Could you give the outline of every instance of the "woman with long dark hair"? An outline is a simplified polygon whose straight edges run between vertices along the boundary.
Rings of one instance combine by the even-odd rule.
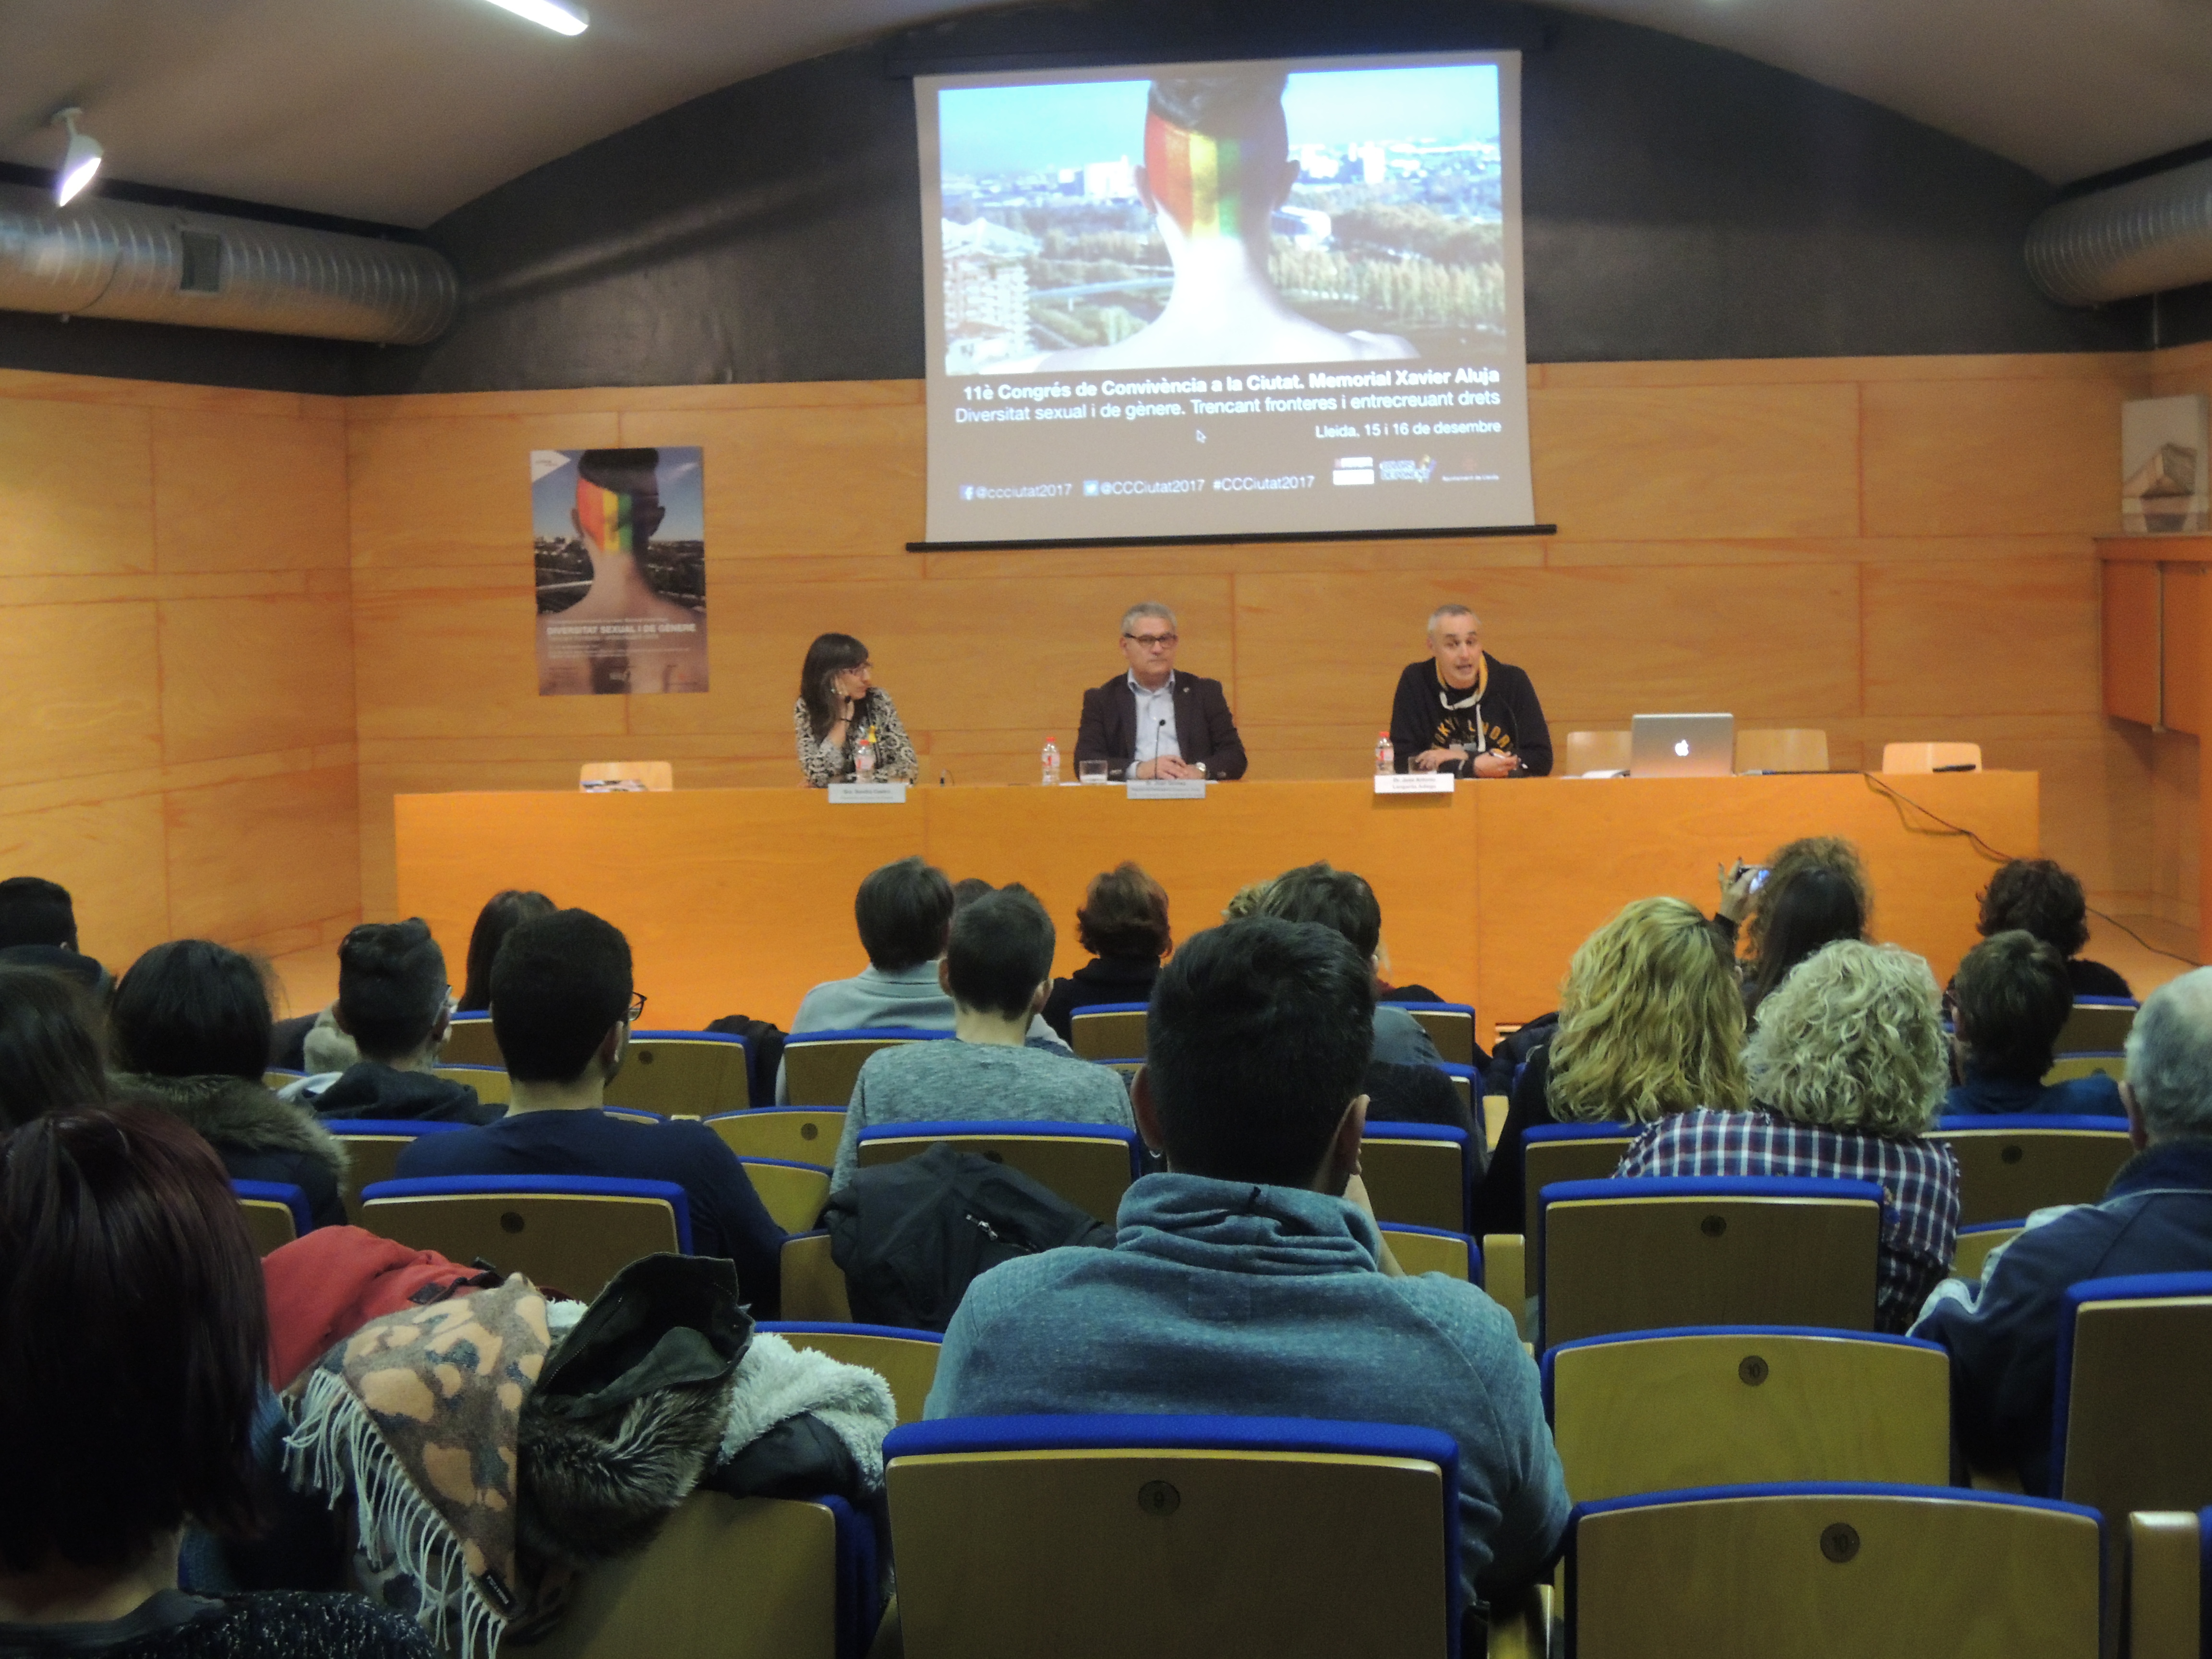
[[[856,749],[872,733],[875,745],[874,780],[912,782],[919,776],[919,760],[887,692],[873,684],[867,648],[860,640],[848,635],[830,633],[819,635],[809,647],[804,664],[794,720],[799,763],[808,785],[817,788],[854,778]]]
[[[459,1013],[481,1013],[489,1011],[491,966],[501,945],[516,925],[554,914],[558,907],[546,896],[538,891],[508,889],[494,895],[483,908],[471,932],[466,958],[465,983],[454,1011]]]

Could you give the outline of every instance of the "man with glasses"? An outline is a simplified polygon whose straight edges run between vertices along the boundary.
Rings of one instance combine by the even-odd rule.
[[[1121,642],[1128,665],[1125,673],[1085,693],[1075,751],[1076,762],[1106,762],[1110,775],[1137,780],[1200,779],[1219,782],[1241,778],[1247,769],[1247,757],[1219,681],[1175,672],[1175,655],[1179,639],[1174,611],[1164,605],[1147,601],[1133,606],[1121,619]]]

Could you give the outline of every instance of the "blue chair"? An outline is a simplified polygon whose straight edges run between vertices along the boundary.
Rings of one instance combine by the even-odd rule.
[[[1142,1145],[1134,1130],[1117,1126],[1065,1121],[953,1121],[890,1125],[862,1130],[858,1138],[856,1160],[862,1169],[898,1161],[942,1142],[1020,1171],[1096,1218],[1111,1224],[1122,1194],[1141,1173]]]
[[[504,1069],[506,1062],[497,1046],[489,1013],[453,1015],[440,1057],[445,1064],[483,1066]]]
[[[2077,997],[2055,1044],[2055,1053],[2060,1056],[2087,1053],[2109,1053],[2123,1050],[2140,1005],[2127,997]]]
[[[2207,1410],[2203,1380],[2212,1352],[2212,1272],[2120,1276],[2082,1281],[2068,1288],[2061,1314],[2054,1371],[2050,1495],[2096,1508],[2115,1528],[2133,1511],[2197,1510],[2212,1504],[2212,1413]]]
[[[1990,1256],[2027,1228],[2024,1218],[1964,1225],[1958,1228],[1951,1272],[1956,1276],[1976,1283],[1983,1277]]]
[[[699,1116],[750,1107],[751,1050],[741,1035],[701,1031],[654,1030],[631,1032],[623,1066],[606,1088],[605,1097],[609,1106],[648,1110],[661,1115]]]
[[[1573,1181],[1604,1180],[1612,1177],[1618,1164],[1644,1126],[1623,1122],[1572,1123],[1531,1126],[1522,1135],[1524,1231],[1534,1237],[1539,1194],[1545,1185]],[[1531,1249],[1528,1259],[1529,1273],[1540,1283],[1540,1251]]]
[[[950,1040],[951,1030],[888,1026],[815,1031],[793,1035],[787,1041],[782,1064],[788,1105],[847,1109],[858,1073],[867,1057],[880,1048],[909,1042]]]
[[[1070,1043],[1078,1057],[1091,1060],[1115,1060],[1142,1057],[1146,1052],[1146,1021],[1149,1005],[1142,1001],[1091,1005],[1075,1010],[1070,1017]]]
[[[369,1185],[395,1178],[398,1158],[414,1140],[424,1135],[461,1131],[471,1126],[457,1122],[410,1120],[325,1119],[322,1126],[342,1142],[348,1152],[349,1168],[340,1188],[349,1215],[357,1214],[362,1191]]]
[[[1555,1183],[1540,1193],[1534,1233],[1542,1261],[1537,1350],[1585,1337],[1681,1327],[1756,1324],[1869,1331],[1875,1329],[1878,1254],[1883,1211],[1882,1190],[1875,1182],[1808,1178],[1730,1176],[1610,1179]]]
[[[943,1338],[936,1332],[865,1323],[808,1321],[763,1322],[756,1329],[778,1334],[796,1347],[815,1350],[839,1361],[876,1371],[890,1387],[901,1423],[921,1421],[934,1379]]]
[[[740,1158],[767,1158],[826,1165],[834,1154],[842,1133],[843,1110],[821,1108],[760,1108],[714,1115],[705,1121]]]
[[[2127,1652],[2130,1659],[2206,1659],[2212,1655],[2212,1601],[2205,1593],[2212,1583],[2212,1507],[2199,1512],[2137,1512],[2128,1516]]]
[[[2095,1203],[2102,1200],[2112,1176],[2134,1153],[2124,1120],[2104,1115],[1992,1115],[1940,1117],[1931,1137],[1950,1146],[1960,1164],[1960,1225],[2027,1217],[2035,1210],[2056,1205]]]
[[[1363,1179],[1378,1219],[1387,1224],[1409,1224],[1463,1233],[1469,1230],[1474,1171],[1473,1148],[1465,1132],[1455,1127],[1422,1123],[1370,1121],[1365,1126],[1360,1155]]]
[[[1436,1001],[1390,1003],[1384,1005],[1403,1008],[1423,1027],[1443,1060],[1449,1064],[1472,1066],[1475,1056],[1474,1026],[1476,1011],[1472,1006],[1455,1002]]]
[[[1483,1257],[1477,1242],[1464,1233],[1401,1223],[1378,1223],[1382,1237],[1403,1270],[1410,1276],[1436,1271],[1480,1287],[1484,1285]]]
[[[231,1183],[240,1205],[257,1255],[264,1255],[314,1229],[311,1208],[304,1189],[292,1183],[234,1180]]]
[[[1438,1063],[1435,1068],[1443,1072],[1451,1081],[1462,1103],[1468,1106],[1477,1132],[1482,1135],[1486,1144],[1494,1144],[1495,1138],[1488,1126],[1482,1088],[1482,1075],[1471,1065],[1445,1061]]]
[[[691,1253],[692,1241],[687,1196],[680,1185],[666,1182],[579,1176],[455,1176],[380,1182],[363,1189],[359,1225],[413,1249],[434,1250],[457,1263],[488,1260],[503,1272],[524,1272],[533,1282],[588,1301],[628,1262],[656,1252]]]
[[[820,1218],[830,1189],[830,1170],[824,1164],[778,1158],[746,1157],[738,1159],[758,1198],[775,1224],[787,1234],[804,1232],[813,1228]]]
[[[1735,1659],[1890,1659],[1901,1653],[1944,1655],[1948,1659],[2090,1659],[2100,1651],[2102,1528],[2095,1511],[2075,1504],[1958,1488],[1855,1483],[1792,1483],[1683,1489],[1577,1504],[1569,1517],[1565,1566],[1568,1650],[1579,1659],[1695,1654]]]
[[[1235,1655],[1449,1656],[1458,1653],[1460,1585],[1456,1448],[1449,1436],[1424,1428],[1247,1417],[1061,1415],[933,1420],[896,1428],[884,1450],[907,1659],[1124,1659],[1135,1653],[1173,1659]]]

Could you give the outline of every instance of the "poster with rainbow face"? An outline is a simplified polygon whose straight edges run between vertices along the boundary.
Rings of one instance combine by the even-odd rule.
[[[702,452],[698,447],[532,451],[531,471],[539,693],[546,696],[706,691],[708,688]]]

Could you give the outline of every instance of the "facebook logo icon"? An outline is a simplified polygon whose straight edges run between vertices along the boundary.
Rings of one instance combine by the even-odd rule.
[[[963,485],[961,491],[963,501],[972,501],[975,493],[973,485]]]

